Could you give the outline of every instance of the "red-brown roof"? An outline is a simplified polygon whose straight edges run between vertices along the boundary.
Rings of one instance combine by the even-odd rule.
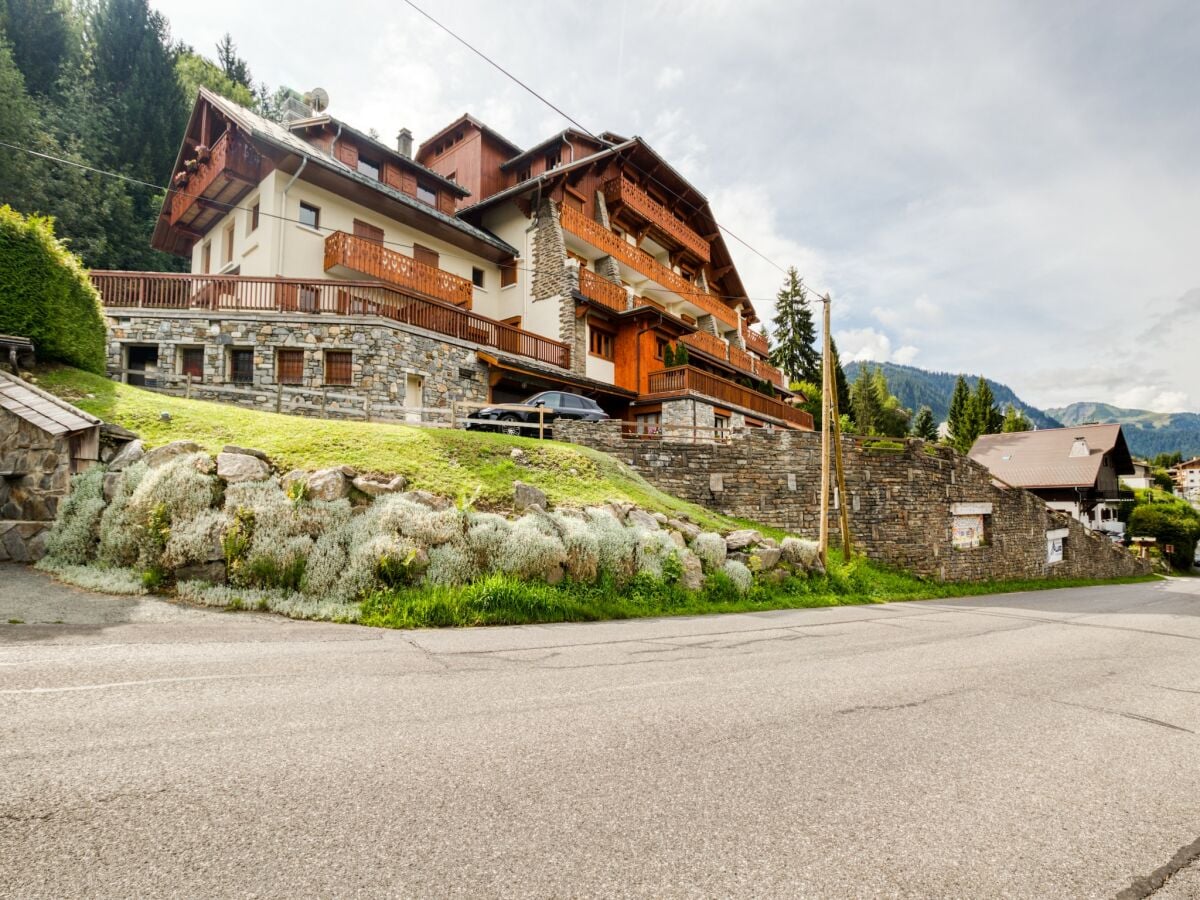
[[[1119,424],[1104,424],[1023,432],[982,435],[968,452],[971,459],[987,467],[995,477],[1013,486],[1025,488],[1064,488],[1091,487],[1096,484],[1103,460],[1108,455],[1117,475],[1133,473],[1132,461]],[[1087,443],[1087,454],[1072,455],[1079,437]]]

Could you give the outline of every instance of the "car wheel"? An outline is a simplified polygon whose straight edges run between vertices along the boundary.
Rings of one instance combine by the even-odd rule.
[[[501,433],[512,436],[521,436],[523,431],[520,427],[512,424],[502,424],[497,428]],[[500,423],[514,423],[520,421],[517,415],[509,413],[500,416]]]

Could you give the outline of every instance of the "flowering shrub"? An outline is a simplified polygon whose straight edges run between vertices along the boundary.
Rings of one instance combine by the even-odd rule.
[[[698,535],[692,542],[692,549],[701,560],[705,569],[709,571],[717,571],[723,566],[726,560],[727,549],[725,541],[720,535],[712,532],[705,532]]]
[[[103,493],[104,469],[99,466],[95,466],[72,478],[70,495],[59,505],[55,526],[47,538],[47,553],[61,564],[81,566],[95,558],[100,518],[105,508]]]
[[[735,560],[726,560],[720,571],[724,573],[741,594],[749,591],[753,583],[753,576],[749,568],[744,564]]]

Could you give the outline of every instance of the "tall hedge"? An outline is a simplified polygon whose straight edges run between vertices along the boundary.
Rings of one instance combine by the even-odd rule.
[[[78,256],[72,253],[54,236],[52,219],[32,215],[27,217],[5,205],[0,207],[0,333],[28,337],[34,342],[39,359],[60,361],[99,374],[104,374],[106,331],[100,298]]]

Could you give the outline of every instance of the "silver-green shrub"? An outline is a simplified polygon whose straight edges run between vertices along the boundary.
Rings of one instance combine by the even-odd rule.
[[[203,563],[215,558],[219,560],[221,551],[221,537],[232,520],[228,513],[220,509],[207,509],[190,519],[173,522],[162,556],[162,565],[168,569],[174,569],[193,564]]]
[[[496,570],[522,578],[532,578],[543,577],[554,568],[566,562],[566,552],[562,540],[555,535],[549,534],[542,514],[528,514],[512,523],[509,539],[500,547],[494,563]]]
[[[727,547],[724,538],[714,532],[705,532],[698,535],[692,542],[691,548],[701,560],[707,571],[719,571],[726,561]]]
[[[801,567],[806,570],[812,569],[816,565],[819,555],[819,546],[817,542],[793,537],[785,537],[780,544],[781,554],[784,560]]]
[[[661,579],[664,575],[664,568],[669,561],[677,558],[679,549],[671,539],[669,533],[661,531],[642,531],[638,537],[636,563],[638,573]]]
[[[122,567],[132,566],[137,559],[139,534],[129,516],[129,500],[147,472],[147,465],[138,461],[124,470],[120,475],[114,496],[101,517],[99,533],[99,560],[106,565]]]
[[[735,560],[727,560],[721,569],[740,592],[745,593],[749,591],[753,583],[753,576],[749,568],[744,564]]]
[[[625,527],[606,511],[599,509],[588,509],[585,514],[591,531],[597,540],[598,566],[600,571],[611,575],[621,581],[629,577],[634,573],[638,534],[635,529]]]
[[[169,521],[191,519],[214,504],[216,481],[214,476],[203,473],[200,469],[212,463],[207,454],[197,453],[178,457],[160,466],[147,470],[128,500],[127,517],[136,525],[149,525],[152,516],[161,508],[165,509]]]
[[[47,554],[64,565],[81,566],[95,558],[99,525],[105,506],[103,495],[104,468],[100,466],[95,466],[71,478],[70,493],[58,508],[55,524],[47,539]]]
[[[512,525],[505,517],[491,513],[471,513],[469,517],[469,525],[466,536],[467,547],[473,555],[476,567],[483,572],[496,572],[502,550],[511,537]]]
[[[469,583],[479,577],[481,573],[476,563],[475,555],[464,541],[443,544],[428,550],[429,564],[425,574],[426,581],[431,584],[454,586],[461,586]]]
[[[557,527],[563,543],[566,556],[565,566],[567,573],[574,581],[587,583],[595,580],[599,572],[600,564],[600,553],[599,538],[586,521],[575,516],[556,512],[550,514]]]
[[[125,567],[110,567],[99,565],[71,565],[63,563],[53,557],[47,556],[37,563],[36,568],[51,573],[60,579],[83,589],[110,594],[133,595],[146,593],[141,572]]]

